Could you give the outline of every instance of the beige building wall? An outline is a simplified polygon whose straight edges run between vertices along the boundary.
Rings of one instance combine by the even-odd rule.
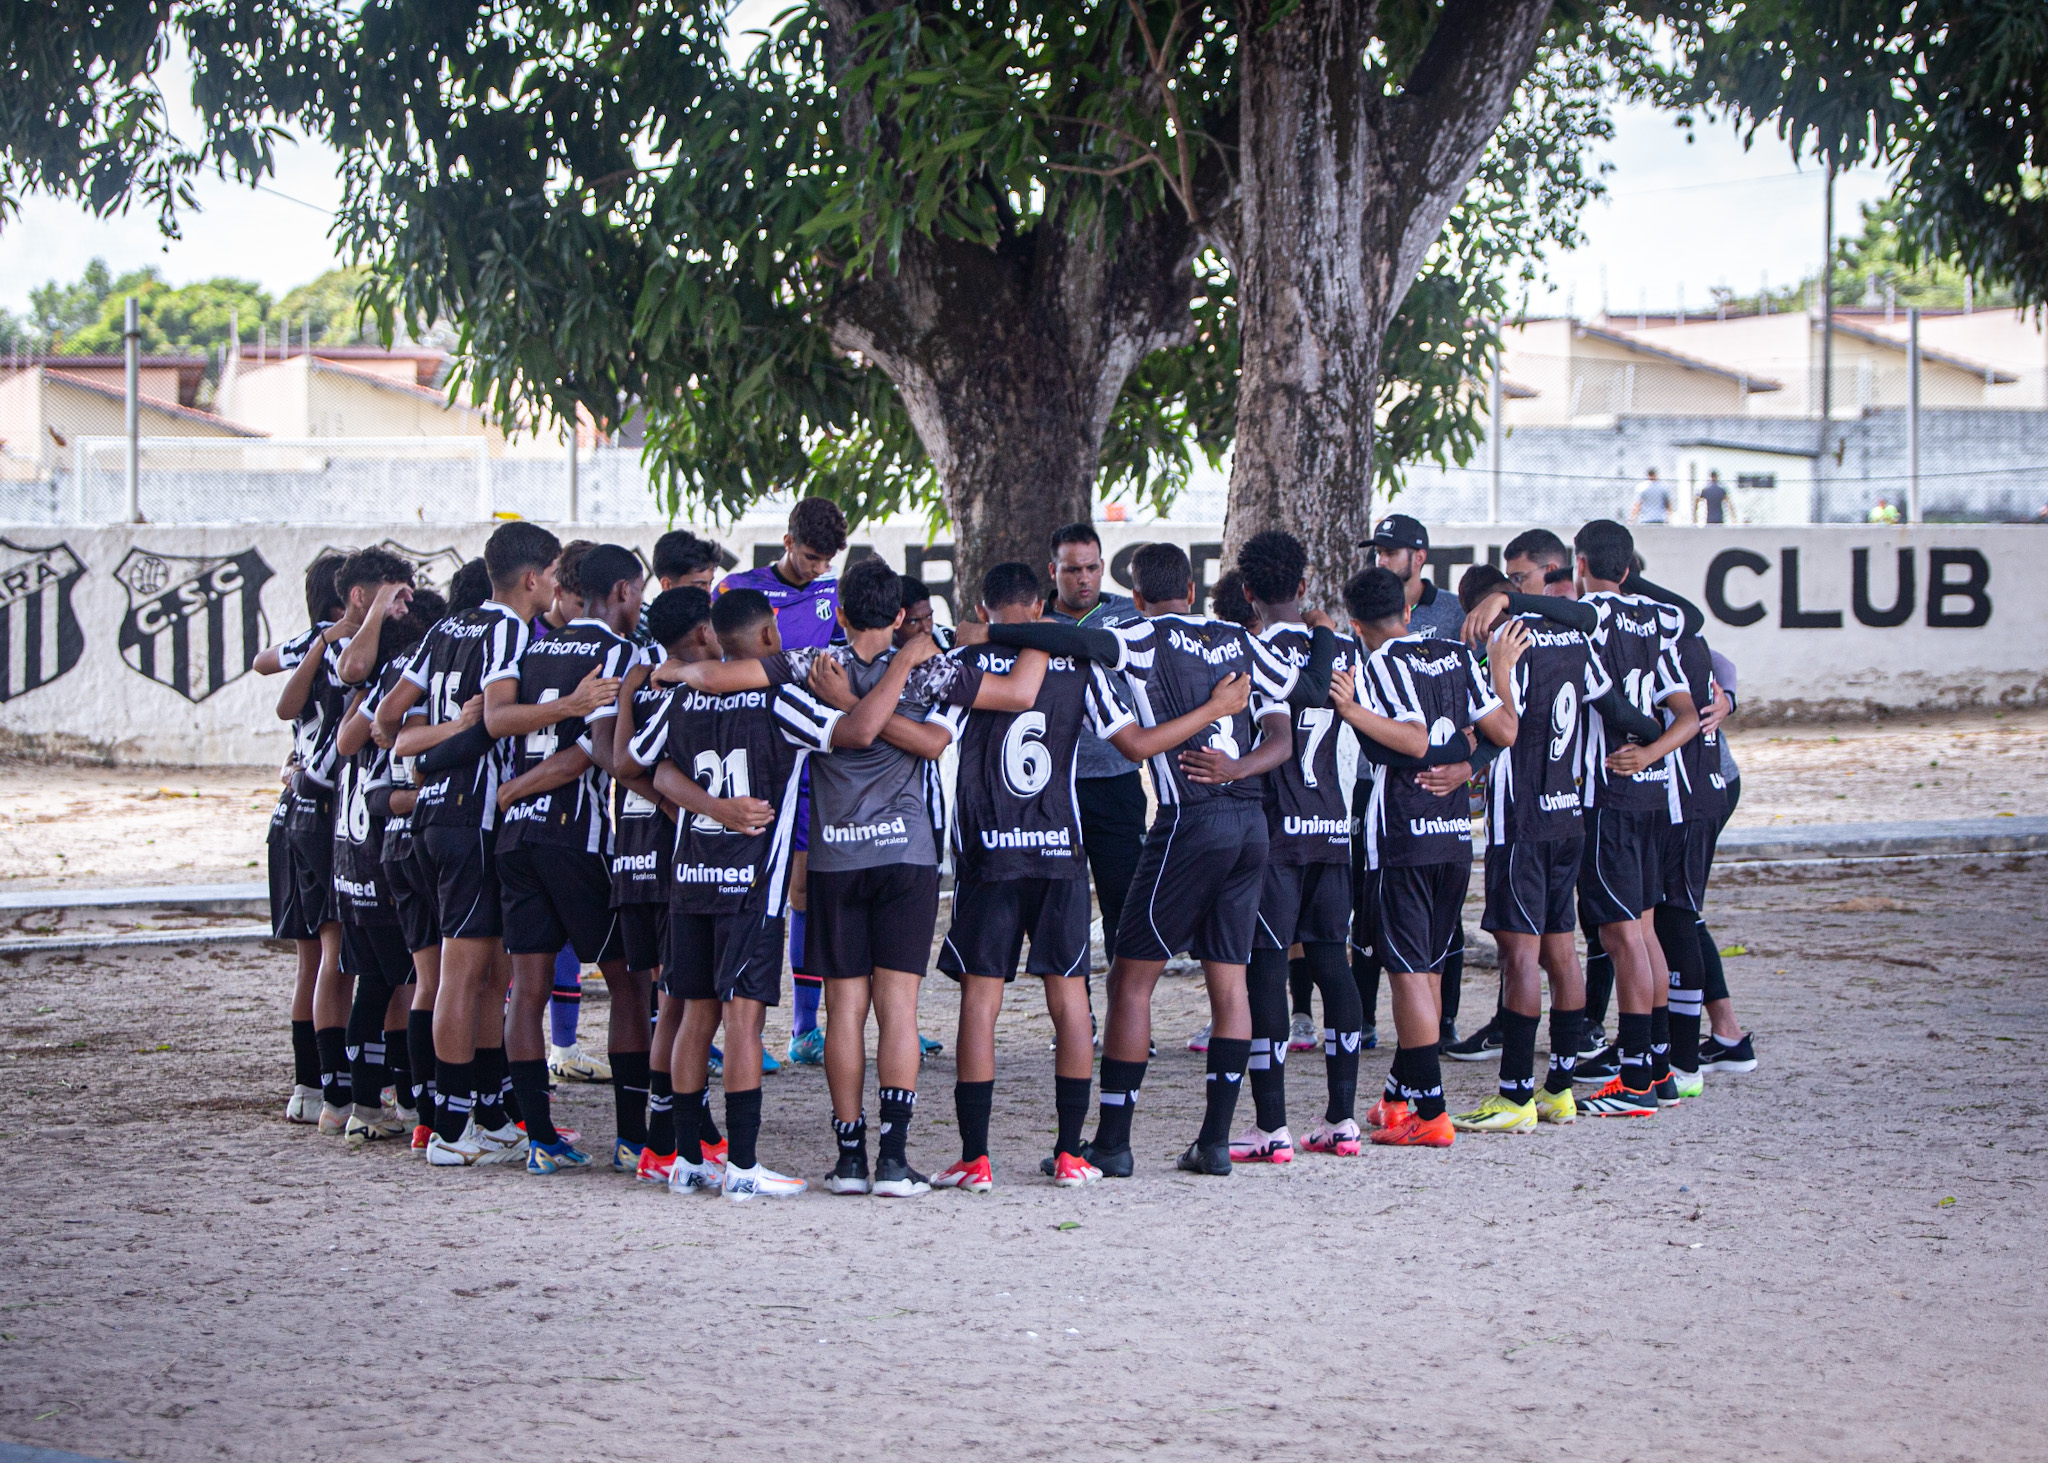
[[[61,463],[71,444],[81,437],[118,437],[126,434],[125,399],[120,391],[40,366],[17,372],[0,383],[0,441],[5,441],[9,463],[32,462],[37,477]],[[242,438],[260,435],[242,424],[144,396],[139,405],[139,431],[143,437]]]
[[[1632,342],[1569,320],[1545,320],[1507,327],[1502,334],[1505,379],[1536,394],[1508,401],[1503,412],[1509,426],[1595,424],[1623,416],[1652,414],[1725,415],[1745,413],[1749,391],[1734,372],[1715,370],[1710,363],[1675,359],[1672,349],[1644,349]]]
[[[1730,368],[1781,381],[1783,390],[1748,397],[1747,415],[1812,417],[1819,409],[1822,345],[1819,324],[1803,312],[1728,320],[1654,323],[1638,331],[1627,317],[1615,317],[1610,327],[1647,343],[1699,356]],[[1903,407],[1908,399],[1907,358],[1903,341],[1870,330],[1867,320],[1838,320],[1834,334],[1832,410],[1839,415],[1856,415],[1867,407]],[[1926,407],[1982,407],[1990,404],[1982,363],[1939,358],[1923,351],[1921,402]]]
[[[491,456],[502,455],[505,439],[479,409],[449,405],[442,392],[414,385],[415,365],[409,357],[366,365],[353,361],[344,364],[299,355],[286,361],[250,367],[245,362],[221,391],[218,403],[222,413],[280,438],[332,438],[477,437],[489,440]]]

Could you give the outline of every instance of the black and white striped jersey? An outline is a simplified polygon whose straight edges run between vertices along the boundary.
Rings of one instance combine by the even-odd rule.
[[[343,685],[338,674],[339,658],[348,641],[324,645],[318,638],[326,625],[307,631],[280,650],[280,659],[296,669],[310,653],[320,656],[321,663],[293,728],[293,758],[301,775],[296,788],[285,793],[286,821],[296,830],[326,829],[331,815],[330,796],[335,788],[338,758],[335,745],[341,718],[353,688]]]
[[[1536,615],[1515,616],[1526,628],[1530,642],[1510,678],[1514,709],[1520,719],[1517,740],[1491,765],[1487,787],[1489,843],[1493,845],[1541,842],[1580,835],[1583,825],[1580,784],[1587,722],[1593,701],[1605,695],[1611,684],[1589,641],[1579,632]]]
[[[658,804],[617,782],[613,784],[612,830],[609,860],[613,908],[631,904],[665,903],[669,897],[672,853],[676,840],[675,823]],[[646,679],[635,692],[630,707],[635,738],[661,712],[674,690]],[[640,646],[639,663],[655,666],[667,657],[659,647]]]
[[[714,798],[751,797],[769,802],[777,811],[773,822],[760,834],[737,834],[706,816],[685,814],[677,823],[669,898],[671,910],[689,913],[729,913],[745,908],[762,908],[771,919],[784,913],[801,783],[809,756],[830,747],[832,733],[842,713],[817,700],[799,685],[787,684],[715,697],[680,685],[654,711],[630,744],[633,761],[651,769],[667,759]]]
[[[501,848],[539,844],[576,849],[601,856],[608,849],[609,778],[593,760],[572,782],[515,801],[501,813],[497,845]],[[519,703],[526,705],[547,704],[572,694],[593,669],[604,678],[621,678],[638,654],[633,644],[599,620],[579,617],[544,638],[530,638],[519,660]],[[576,746],[591,755],[593,735],[611,736],[616,705],[598,708],[585,717],[570,717],[526,735],[504,739],[508,777],[518,777],[536,769],[557,752]]]
[[[1084,878],[1087,874],[1075,785],[1078,745],[1084,735],[1107,738],[1136,720],[1110,673],[1090,660],[1052,656],[1033,708],[1017,713],[971,709],[985,675],[1007,675],[1015,666],[1018,651],[990,645],[955,649],[921,667],[921,692],[935,703],[926,720],[947,724],[959,748],[952,840],[958,877],[981,881],[1027,878]]]
[[[1446,744],[1501,705],[1472,650],[1461,641],[1410,634],[1387,642],[1368,656],[1355,688],[1362,705],[1381,716],[1426,727],[1432,747]],[[1464,784],[1440,796],[1424,790],[1415,771],[1360,759],[1360,777],[1370,777],[1370,791],[1362,821],[1366,866],[1370,869],[1454,862],[1471,856],[1471,804]]]
[[[1167,614],[1112,628],[1124,650],[1119,665],[1131,705],[1141,725],[1153,728],[1203,706],[1221,679],[1236,673],[1252,678],[1248,708],[1216,722],[1183,743],[1151,758],[1149,766],[1159,806],[1203,807],[1212,803],[1264,799],[1264,776],[1215,785],[1191,783],[1180,767],[1180,752],[1212,748],[1234,758],[1249,752],[1260,738],[1259,718],[1277,708],[1283,710],[1299,673],[1236,623],[1191,615]]]
[[[1582,596],[1580,602],[1593,607],[1599,620],[1589,639],[1606,675],[1629,703],[1653,718],[1668,696],[1688,689],[1676,653],[1684,622],[1679,609],[1641,596],[1601,591]],[[1585,744],[1583,793],[1586,807],[1603,806],[1622,811],[1664,811],[1677,822],[1685,816],[1678,786],[1668,774],[1669,757],[1630,776],[1608,772],[1604,759],[1627,743],[1626,734],[1592,710]]]
[[[1703,731],[1678,749],[1671,759],[1672,770],[1678,779],[1686,819],[1705,819],[1718,824],[1726,807],[1726,780],[1722,774],[1722,748],[1720,731]],[[1677,649],[1679,666],[1697,710],[1704,714],[1714,698],[1716,687],[1712,653],[1702,635],[1682,636]],[[1667,711],[1665,721],[1668,727],[1672,716]]]
[[[319,637],[334,622],[319,622],[279,646],[279,663],[286,674],[296,670],[313,651]],[[304,766],[304,752],[316,734],[315,727],[321,710],[318,697],[309,696],[292,725],[292,757],[294,764]],[[294,788],[294,779],[287,778],[273,812],[272,827],[281,828],[293,823],[295,807],[300,800]],[[311,815],[298,821],[298,827],[313,826]]]
[[[1269,836],[1269,863],[1280,865],[1348,862],[1350,855],[1351,819],[1338,769],[1339,721],[1332,703],[1320,707],[1292,708],[1294,755],[1267,775],[1266,807]],[[1274,624],[1258,637],[1275,658],[1299,671],[1308,664],[1312,634],[1304,624]],[[1355,640],[1339,636],[1331,673],[1358,672],[1363,661]]]
[[[396,917],[381,864],[388,833],[388,820],[373,816],[368,801],[373,790],[391,784],[391,754],[371,739],[352,756],[338,759],[334,813],[333,885],[342,921],[356,924],[391,923]],[[402,656],[389,661],[372,677],[359,714],[373,719],[379,704],[403,675],[406,660]]]
[[[408,716],[437,726],[460,719],[463,705],[490,683],[520,677],[520,660],[529,639],[528,626],[512,609],[491,600],[474,609],[442,620],[430,629],[406,669],[405,678],[424,692]],[[433,825],[492,829],[497,823],[496,795],[503,773],[500,747],[466,768],[458,768],[421,787],[412,820],[415,832]]]

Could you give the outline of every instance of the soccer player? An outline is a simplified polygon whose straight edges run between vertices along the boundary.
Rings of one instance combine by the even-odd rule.
[[[663,592],[680,587],[694,587],[709,591],[717,575],[721,562],[721,552],[716,542],[698,537],[686,530],[675,530],[659,536],[653,548],[653,572]]]
[[[1751,1036],[1736,1019],[1718,946],[1702,916],[1697,925],[1705,974],[1704,1011],[1712,1030],[1700,1048],[1700,1070],[1739,1073],[1754,1071],[1758,1064]],[[1729,737],[1720,737],[1722,804],[1720,823],[1709,840],[1709,864],[1720,832],[1732,817],[1741,795],[1740,772]],[[1703,728],[1718,729],[1721,721],[1736,707],[1737,675],[1735,664],[1718,650],[1712,654],[1719,695],[1714,705],[1702,714]]]
[[[806,497],[792,508],[783,540],[785,554],[773,564],[728,574],[718,585],[719,594],[746,587],[764,594],[775,612],[782,644],[791,651],[816,649],[846,639],[837,616],[839,579],[830,572],[833,559],[846,547],[848,531],[843,511],[828,499]],[[790,1062],[816,1067],[824,1062],[824,1036],[817,1023],[822,984],[806,960],[808,883],[806,875],[810,833],[809,788],[805,780],[797,813],[789,915],[789,951],[793,985],[792,1034],[786,1053]]]
[[[607,982],[611,1015],[608,1055],[613,1077],[617,1134],[611,1157],[614,1171],[636,1174],[645,1140],[651,979],[648,971],[629,973],[610,896],[608,790],[618,686],[637,652],[626,634],[639,621],[644,577],[637,557],[619,545],[597,544],[575,564],[578,616],[548,636],[531,640],[520,655],[518,677],[486,684],[484,722],[491,737],[509,745],[508,778],[495,792],[500,818],[495,850],[503,905],[504,944],[512,959],[512,1002],[505,1018],[505,1052],[528,1143],[528,1173],[543,1174],[589,1167],[592,1159],[557,1132],[551,1119],[542,1022],[553,984],[557,954],[567,943],[581,961],[597,965]]]
[[[1448,1147],[1455,1136],[1445,1109],[1439,1060],[1442,967],[1458,940],[1471,869],[1470,813],[1465,784],[1436,792],[1417,774],[1375,763],[1361,830],[1367,876],[1363,894],[1372,901],[1376,954],[1391,976],[1398,1047],[1382,1100],[1369,1116],[1375,1145]],[[1517,626],[1493,641],[1486,674],[1464,643],[1408,632],[1408,608],[1399,578],[1379,567],[1354,576],[1344,591],[1354,633],[1369,653],[1361,673],[1350,687],[1337,681],[1337,710],[1360,737],[1410,757],[1423,758],[1433,746],[1454,746],[1468,728],[1502,748],[1514,742],[1519,720],[1503,696],[1527,639]]]
[[[901,576],[904,598],[904,619],[896,631],[895,642],[899,648],[921,634],[930,636],[942,652],[954,646],[954,630],[936,624],[934,608],[936,601],[930,586],[917,579]]]

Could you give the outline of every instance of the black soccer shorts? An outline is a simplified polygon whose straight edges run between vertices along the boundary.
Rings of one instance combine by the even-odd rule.
[[[1585,918],[1597,927],[1634,921],[1664,898],[1661,814],[1650,811],[1626,811],[1597,807],[1586,810],[1582,860],[1578,886]]]
[[[1345,863],[1312,863],[1308,864],[1270,864],[1265,868],[1254,936],[1254,947],[1285,950],[1297,943],[1344,943],[1352,921],[1351,871]]]
[[[354,978],[375,980],[388,990],[414,982],[416,974],[410,951],[405,948],[401,928],[396,924],[342,924],[341,970]]]
[[[753,1000],[772,1007],[780,1004],[784,919],[768,917],[757,908],[722,914],[708,914],[670,910],[666,919],[667,943],[660,989],[675,1000]]]
[[[1372,881],[1377,923],[1375,950],[1386,971],[1397,973],[1441,972],[1448,957],[1462,943],[1462,908],[1469,887],[1471,867],[1469,858],[1422,865],[1382,866]]]
[[[504,933],[497,862],[493,846],[494,834],[487,830],[445,826],[431,826],[414,834],[414,856],[421,878],[433,892],[437,922],[444,938],[498,938]]]
[[[668,906],[665,902],[636,902],[615,906],[623,954],[628,970],[636,972],[651,970],[663,964],[667,934]]]
[[[971,975],[1014,980],[1027,934],[1031,951],[1024,969],[1028,975],[1047,977],[1084,977],[1090,969],[1090,889],[1084,871],[1080,878],[1024,878],[981,881],[961,879],[955,885],[952,923],[938,955],[938,969],[953,978]]]
[[[317,940],[321,925],[335,921],[335,899],[332,883],[332,831],[272,826],[267,847],[273,937],[278,939]]]
[[[923,976],[928,968],[937,915],[938,873],[936,866],[897,864],[854,870],[808,872],[805,972],[825,979],[868,978],[876,968],[907,971]]]
[[[1708,876],[1719,832],[1716,820],[1696,817],[1677,824],[1664,823],[1661,845],[1663,891],[1660,903],[1696,913],[1703,908]]]
[[[571,945],[579,959],[591,965],[622,959],[623,950],[617,915],[610,907],[610,872],[605,856],[574,848],[522,842],[498,854],[505,947],[513,955],[554,954]]]
[[[1526,935],[1566,934],[1576,930],[1575,895],[1582,863],[1582,834],[1537,842],[1512,842],[1487,848],[1484,875],[1485,902],[1480,927],[1488,931]]]
[[[1261,806],[1246,799],[1215,799],[1196,808],[1177,804],[1162,808],[1146,836],[1119,923],[1115,948],[1119,957],[1160,962],[1186,952],[1201,960],[1230,964],[1248,964],[1268,853],[1267,827]]]
[[[383,862],[385,879],[407,948],[414,952],[439,946],[441,936],[435,890],[431,878],[421,865],[415,853],[409,851],[406,856]]]

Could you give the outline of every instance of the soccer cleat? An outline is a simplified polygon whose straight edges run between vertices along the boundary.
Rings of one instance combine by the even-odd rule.
[[[992,1167],[988,1155],[983,1155],[975,1159],[958,1161],[930,1180],[932,1188],[957,1189],[965,1192],[977,1194],[990,1192],[993,1187]]]
[[[607,1083],[613,1079],[609,1061],[584,1051],[576,1042],[564,1047],[551,1044],[549,1049],[548,1066],[550,1074],[558,1080],[594,1083]]]
[[[1457,1044],[1460,1040],[1457,1026],[1454,1020],[1445,1019],[1440,1022],[1439,1037],[1439,1048],[1447,1047]]]
[[[930,1180],[909,1166],[904,1160],[885,1157],[878,1162],[871,1192],[879,1197],[916,1197],[929,1193],[932,1187]]]
[[[1232,1172],[1231,1148],[1229,1143],[1202,1144],[1198,1141],[1190,1144],[1177,1161],[1177,1168],[1182,1171],[1209,1176],[1227,1176]]]
[[[516,1125],[508,1122],[499,1128],[492,1130],[477,1129],[472,1123],[471,1134],[484,1152],[478,1162],[485,1165],[520,1161],[525,1157],[528,1144],[526,1133]],[[558,1142],[573,1142],[573,1133],[558,1129]]]
[[[779,1072],[781,1064],[772,1052],[764,1046],[761,1055],[761,1070],[764,1075],[770,1075]]]
[[[1568,1089],[1559,1093],[1553,1093],[1545,1089],[1538,1089],[1534,1101],[1539,1122],[1563,1125],[1575,1123],[1577,1115],[1577,1104],[1573,1093]]]
[[[566,1141],[549,1144],[528,1142],[526,1169],[529,1174],[543,1175],[592,1167],[593,1161],[590,1156]]]
[[[1696,1099],[1702,1097],[1704,1092],[1703,1074],[1697,1071],[1689,1073],[1675,1068],[1670,1072],[1676,1097],[1680,1099]]]
[[[1366,1026],[1362,1034],[1361,1050],[1376,1050],[1379,1045],[1376,1026]]]
[[[943,1042],[937,1039],[920,1034],[919,1038],[920,1052],[922,1056],[936,1056],[945,1050]]]
[[[1588,1115],[1602,1117],[1654,1117],[1658,1109],[1658,1100],[1653,1091],[1632,1091],[1624,1086],[1617,1075],[1591,1097],[1578,1103],[1579,1109]]]
[[[406,1136],[412,1126],[401,1118],[395,1109],[370,1110],[358,1107],[347,1120],[345,1131],[345,1141],[350,1148],[358,1148],[370,1142],[385,1141]]]
[[[292,1095],[288,1102],[285,1116],[286,1122],[302,1125],[312,1125],[319,1121],[319,1109],[322,1104],[322,1093],[320,1088],[295,1085]]]
[[[1604,1084],[1619,1076],[1621,1053],[1616,1045],[1606,1045],[1589,1056],[1583,1054],[1577,1059],[1573,1073],[1573,1082],[1584,1084]]]
[[[1489,1021],[1470,1036],[1447,1045],[1442,1050],[1442,1055],[1453,1060],[1465,1062],[1475,1062],[1499,1057],[1503,1044],[1503,1035],[1497,1018]]]
[[[1212,1023],[1206,1023],[1198,1031],[1191,1035],[1186,1044],[1187,1050],[1196,1053],[1204,1053],[1208,1051],[1212,1028]]]
[[[729,1201],[742,1202],[758,1197],[792,1197],[805,1191],[808,1183],[802,1178],[788,1176],[769,1170],[758,1163],[749,1169],[727,1168],[722,1183],[722,1193]]]
[[[1294,1144],[1288,1129],[1284,1126],[1269,1133],[1254,1126],[1230,1141],[1228,1148],[1229,1157],[1235,1163],[1254,1163],[1285,1164],[1293,1162]]]
[[[1602,1029],[1595,1027],[1582,1032],[1580,1049],[1575,1055],[1575,1059],[1581,1063],[1598,1056],[1608,1048],[1609,1044]]]
[[[416,1109],[397,1104],[392,1109],[399,1120],[407,1127],[417,1126],[420,1122],[420,1115]]]
[[[669,1183],[673,1166],[676,1161],[676,1155],[672,1153],[666,1155],[656,1154],[650,1146],[642,1148],[635,1176],[637,1181],[644,1184],[665,1186]]]
[[[1397,1125],[1374,1132],[1371,1136],[1371,1143],[1384,1146],[1415,1146],[1448,1147],[1454,1142],[1455,1131],[1447,1113],[1424,1119],[1411,1113]]]
[[[722,1137],[715,1142],[700,1142],[702,1161],[722,1167],[726,1165],[729,1147],[728,1140]]]
[[[612,1171],[637,1176],[641,1165],[641,1157],[645,1150],[645,1145],[631,1143],[621,1139],[615,1141],[611,1165]]]
[[[1306,1151],[1341,1156],[1358,1156],[1362,1150],[1362,1135],[1355,1120],[1347,1119],[1337,1124],[1319,1123],[1307,1136],[1301,1145]]]
[[[1675,1106],[1680,1104],[1681,1098],[1675,1076],[1668,1075],[1653,1084],[1653,1092],[1660,1106]]]
[[[1081,1187],[1101,1179],[1104,1172],[1084,1159],[1070,1153],[1060,1152],[1053,1157],[1051,1176],[1054,1186],[1068,1188]]]
[[[1405,1101],[1390,1101],[1383,1095],[1369,1110],[1367,1116],[1367,1127],[1375,1131],[1398,1125],[1409,1117],[1409,1110]]]
[[[1452,1126],[1459,1131],[1518,1133],[1534,1132],[1538,1122],[1538,1114],[1533,1099],[1526,1103],[1516,1103],[1496,1093],[1485,1099],[1477,1108],[1451,1118]]]
[[[1321,1043],[1319,1033],[1311,1016],[1304,1012],[1296,1012],[1291,1018],[1288,1049],[1294,1052],[1304,1052],[1316,1049]]]
[[[1735,1044],[1726,1046],[1718,1037],[1710,1036],[1700,1045],[1699,1068],[1702,1072],[1746,1073],[1756,1070],[1758,1063],[1750,1033],[1745,1033]]]
[[[580,1131],[556,1124],[557,1140],[574,1144],[580,1137]],[[526,1126],[523,1120],[512,1123],[523,1136],[526,1132]]]
[[[822,1028],[813,1028],[803,1033],[791,1037],[786,1050],[786,1059],[794,1065],[815,1067],[823,1065],[825,1045]]]
[[[1085,1141],[1082,1146],[1081,1157],[1105,1177],[1114,1178],[1130,1178],[1134,1170],[1133,1153],[1129,1143],[1115,1149],[1101,1147],[1092,1141]]]
[[[719,1193],[723,1183],[723,1166],[705,1162],[691,1164],[677,1157],[670,1160],[668,1187],[672,1193]]]
[[[414,1127],[411,1137],[411,1149],[416,1152],[425,1152],[428,1148],[434,1134],[434,1129],[429,1125],[421,1124]]]
[[[484,1152],[472,1128],[467,1128],[455,1141],[446,1140],[436,1133],[429,1139],[426,1150],[426,1160],[431,1167],[474,1167],[482,1161]]]
[[[873,1187],[865,1152],[842,1151],[834,1170],[826,1181],[827,1190],[834,1195],[865,1195],[871,1193]]]
[[[349,1118],[353,1109],[349,1106],[338,1106],[326,1103],[323,1099],[317,1121],[320,1136],[342,1136],[346,1131]]]
[[[712,1077],[723,1077],[723,1057],[722,1050],[714,1044],[710,1047],[707,1062],[707,1074]]]

